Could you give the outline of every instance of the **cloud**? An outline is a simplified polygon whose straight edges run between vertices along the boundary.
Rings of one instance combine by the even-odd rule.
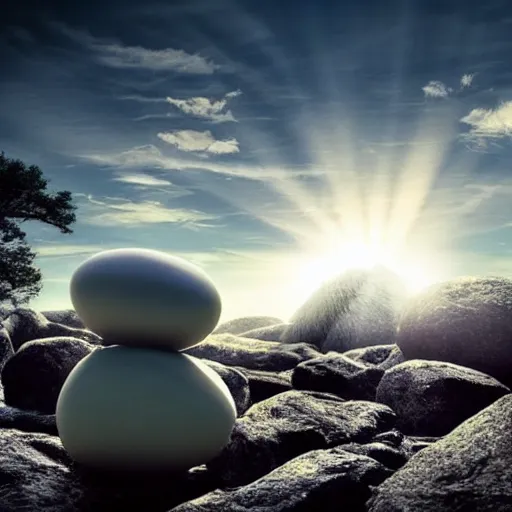
[[[225,95],[226,98],[233,98],[241,95],[243,93],[239,90],[235,90],[235,91],[230,92]]]
[[[475,74],[465,74],[461,77],[460,84],[461,89],[467,88],[471,86],[474,78],[475,76]]]
[[[452,91],[452,89],[448,87],[443,83],[439,81],[431,81],[426,85],[422,89],[426,97],[443,98],[447,98]]]
[[[191,130],[180,130],[182,131],[166,132],[157,134],[160,139],[175,146],[182,151],[193,152],[199,151],[216,154],[227,154],[239,152],[238,141],[234,138],[222,141],[215,139],[210,131],[203,132]]]
[[[98,154],[77,154],[76,157],[100,165],[123,168],[146,167],[173,170],[185,170],[190,169],[206,171],[229,176],[262,181],[270,181],[274,180],[281,181],[298,177],[309,177],[323,176],[326,171],[313,167],[306,167],[294,168],[287,166],[261,166],[246,164],[229,164],[217,163],[206,160],[202,161],[164,156],[158,148],[152,145],[136,146],[126,151]]]
[[[512,101],[502,103],[497,109],[484,109],[480,108],[474,109],[467,115],[459,120],[461,122],[467,124],[471,127],[469,134],[469,138],[481,140],[488,138],[494,139],[512,136]]]
[[[130,173],[126,174],[121,174],[112,180],[115,181],[138,186],[138,188],[154,188],[160,191],[163,191],[174,198],[183,197],[191,194],[192,192],[184,188],[175,185],[167,180],[161,179],[142,173]],[[165,189],[159,188],[161,187],[165,187]]]
[[[186,99],[178,99],[167,96],[167,102],[176,107],[186,114],[215,122],[236,122],[231,110],[226,110],[228,100],[240,95],[241,91],[233,91],[225,95],[223,99],[218,100],[214,100],[204,97],[194,97]]]
[[[104,250],[104,247],[100,245],[78,245],[57,244],[53,245],[35,245],[35,249],[37,253],[37,258],[46,257],[57,257],[93,254]],[[57,281],[57,279],[52,279],[53,281]],[[46,277],[44,281],[47,281]]]
[[[138,95],[124,95],[126,96],[121,96],[117,99],[123,100],[127,100],[139,102],[144,103],[165,103],[167,102],[166,98],[162,97],[149,97]]]
[[[120,182],[136,184],[152,186],[153,185],[172,185],[172,183],[166,180],[159,179],[145,174],[127,174],[129,175],[124,175],[114,179],[114,181],[120,181]]]
[[[134,68],[158,71],[173,71],[186,74],[199,74],[203,75],[212,74],[220,67],[204,57],[196,53],[192,54],[180,49],[169,48],[159,49],[150,49],[139,46],[125,46],[116,41],[97,38],[86,32],[74,29],[60,23],[52,23],[51,25],[65,35],[97,53],[97,60],[107,66],[117,68]]]
[[[137,202],[126,200],[121,204],[111,204],[93,199],[91,195],[87,195],[87,200],[101,210],[108,210],[104,213],[96,212],[90,216],[82,218],[81,221],[87,224],[105,227],[122,226],[126,227],[147,224],[169,223],[178,224],[182,224],[188,227],[193,227],[199,225],[202,227],[213,227],[201,221],[206,221],[219,220],[219,215],[214,215],[190,209],[176,208],[168,208],[157,201],[149,201]]]

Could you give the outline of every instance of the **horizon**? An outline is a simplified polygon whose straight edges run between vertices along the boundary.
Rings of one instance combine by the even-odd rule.
[[[153,0],[126,5],[116,0],[73,5],[53,0],[40,7],[30,0],[20,0],[1,19],[0,54],[5,64],[0,89],[0,148],[8,157],[39,166],[51,192],[71,190],[77,218],[70,236],[40,222],[20,223],[29,244],[38,255],[33,263],[42,270],[43,291],[26,305],[40,311],[72,308],[68,290],[72,272],[87,258],[102,250],[131,247],[159,250],[187,259],[204,269],[217,286],[222,298],[222,322],[242,316],[265,315],[287,320],[323,281],[353,267],[383,264],[398,272],[415,291],[435,282],[465,275],[512,277],[512,177],[510,171],[512,128],[512,5],[496,0],[481,4],[411,0],[332,2],[270,2],[215,0],[168,2]]]

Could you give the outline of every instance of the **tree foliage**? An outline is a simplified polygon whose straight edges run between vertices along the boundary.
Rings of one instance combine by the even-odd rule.
[[[7,158],[2,151],[0,157],[0,302],[10,301],[14,306],[26,303],[41,292],[42,287],[40,270],[32,264],[37,254],[31,250],[25,239],[26,235],[17,224],[30,220],[37,220],[56,227],[63,233],[68,234],[74,233],[68,226],[77,220],[73,212],[77,207],[71,204],[72,199],[70,191],[62,191],[52,195],[46,192],[48,180],[44,179],[41,169],[34,165],[28,166],[20,160]]]

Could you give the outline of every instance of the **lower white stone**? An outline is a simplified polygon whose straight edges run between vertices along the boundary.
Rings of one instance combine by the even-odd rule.
[[[219,453],[228,442],[236,419],[236,408],[229,390],[218,374],[195,358],[182,353],[133,347],[113,346],[98,349],[80,361],[68,377],[59,395],[56,412],[57,426],[62,443],[72,458],[83,465],[103,469],[144,470],[183,470],[205,463]]]

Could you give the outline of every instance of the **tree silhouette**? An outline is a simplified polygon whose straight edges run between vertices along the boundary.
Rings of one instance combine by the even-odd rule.
[[[61,191],[52,196],[45,192],[48,182],[43,176],[40,167],[33,165],[27,167],[21,160],[7,158],[2,151],[0,157],[0,302],[10,301],[14,306],[26,303],[33,297],[37,296],[42,288],[40,270],[32,265],[37,254],[31,250],[25,240],[26,235],[19,227],[17,223],[29,220],[37,220],[54,226],[60,229],[62,233],[69,234],[74,233],[68,226],[77,220],[73,211],[77,208],[71,204],[71,192]]]

